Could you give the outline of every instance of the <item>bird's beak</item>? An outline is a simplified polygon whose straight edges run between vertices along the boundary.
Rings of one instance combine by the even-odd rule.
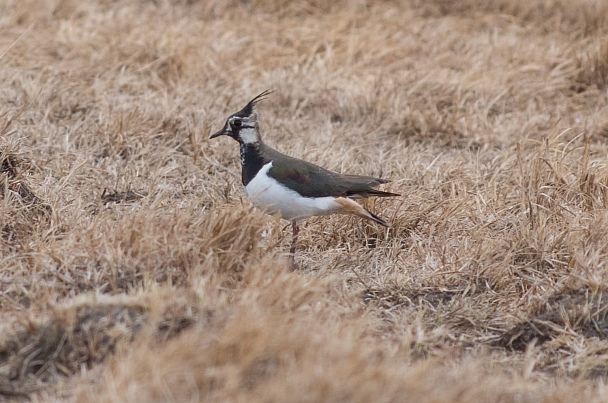
[[[220,130],[212,134],[209,138],[209,139],[213,139],[218,137],[222,135],[226,135],[230,133],[231,131],[225,127]]]

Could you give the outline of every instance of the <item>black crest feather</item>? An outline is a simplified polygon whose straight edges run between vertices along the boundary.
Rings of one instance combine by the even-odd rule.
[[[241,117],[246,117],[250,116],[253,112],[255,104],[261,101],[267,97],[269,95],[275,91],[272,90],[265,90],[265,91],[261,93],[254,98],[241,110],[234,115]]]

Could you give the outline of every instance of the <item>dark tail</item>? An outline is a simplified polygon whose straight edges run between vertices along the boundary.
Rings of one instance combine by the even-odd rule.
[[[390,227],[390,224],[385,221],[376,215],[366,210],[369,215],[369,216],[365,217],[368,218],[385,227]]]

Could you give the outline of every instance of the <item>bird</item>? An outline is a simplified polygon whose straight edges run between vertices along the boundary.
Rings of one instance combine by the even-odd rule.
[[[400,194],[374,189],[379,185],[388,183],[390,180],[366,176],[336,173],[307,161],[286,155],[266,145],[262,140],[259,125],[259,117],[256,105],[274,91],[266,90],[249,101],[244,108],[228,117],[223,127],[218,131],[210,135],[209,140],[222,136],[227,136],[239,142],[242,171],[242,183],[248,196],[252,199],[253,204],[272,215],[279,213],[282,218],[291,222],[292,228],[292,243],[290,249],[290,259],[292,271],[295,267],[296,246],[300,229],[299,221],[308,217],[335,214],[352,214],[375,222],[385,227],[390,227],[389,223],[366,209],[354,200],[371,197],[394,197]]]

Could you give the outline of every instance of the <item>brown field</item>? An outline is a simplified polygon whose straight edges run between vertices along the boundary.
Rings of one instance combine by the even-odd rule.
[[[191,402],[602,402],[608,400],[608,4],[602,0],[520,0],[286,1],[6,0],[0,4],[0,401]],[[210,141],[206,138],[255,95],[268,88],[277,91],[259,106],[264,138],[273,148],[341,172],[372,175],[393,179],[382,189],[403,194],[397,198],[367,201],[365,205],[392,224],[390,229],[350,216],[315,217],[302,222],[296,272],[288,271],[289,226],[253,207],[241,187],[238,145],[227,137]]]

